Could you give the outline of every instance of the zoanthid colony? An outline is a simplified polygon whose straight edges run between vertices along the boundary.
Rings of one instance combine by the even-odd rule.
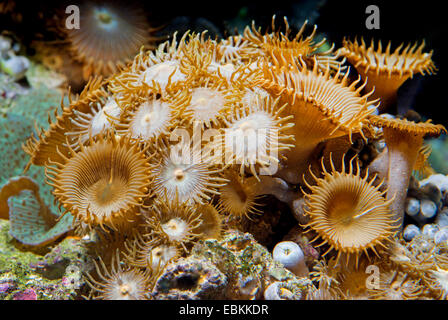
[[[305,23],[294,35],[285,17],[285,25],[265,31],[253,24],[241,33],[221,40],[208,38],[206,32],[177,35],[149,51],[141,50],[131,62],[116,68],[113,62],[131,52],[110,48],[108,55],[95,58],[97,46],[102,46],[102,40],[86,42],[81,32],[71,32],[68,36],[80,60],[87,59],[88,73],[112,74],[104,79],[100,76],[91,78],[80,95],[61,107],[49,121],[49,127],[34,133],[22,147],[29,156],[29,166],[43,166],[61,210],[74,216],[75,233],[81,237],[96,237],[99,245],[97,268],[87,275],[91,289],[87,297],[103,299],[150,299],[158,278],[169,265],[187,261],[195,244],[208,239],[220,239],[233,229],[256,228],[276,213],[265,199],[283,203],[282,210],[299,217],[293,237],[318,241],[301,243],[310,273],[303,276],[309,280],[308,290],[290,293],[295,287],[289,284],[266,296],[318,299],[382,298],[387,299],[447,299],[447,245],[421,236],[405,243],[402,233],[406,196],[411,176],[418,171],[425,176],[429,151],[423,144],[424,138],[446,133],[444,126],[385,113],[393,102],[397,89],[408,78],[417,73],[433,73],[436,69],[424,45],[388,44],[384,52],[380,44],[368,47],[363,40],[345,40],[341,49],[315,39],[316,30]],[[366,269],[371,264],[382,269],[379,286],[366,286]],[[85,19],[96,19],[107,29],[114,11],[93,10]],[[130,28],[132,48],[136,49],[146,24]],[[239,279],[248,286],[247,293],[266,290],[269,284]],[[425,250],[415,244],[425,241]],[[347,60],[357,69],[349,68]]]

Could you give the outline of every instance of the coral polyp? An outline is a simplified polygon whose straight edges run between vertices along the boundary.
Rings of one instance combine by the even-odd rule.
[[[400,272],[397,271],[384,274],[380,281],[379,288],[371,290],[371,297],[375,299],[400,300],[405,300],[418,299],[422,293],[423,287],[420,283],[420,281],[409,278],[407,274]]]
[[[374,186],[374,179],[366,173],[364,177],[361,176],[359,164],[357,164],[355,173],[352,159],[349,164],[347,173],[343,163],[341,172],[336,172],[331,160],[332,172],[328,172],[323,165],[323,178],[315,178],[315,185],[306,184],[312,192],[305,195],[306,213],[310,216],[310,221],[306,226],[317,232],[323,243],[328,243],[330,247],[328,251],[332,249],[337,250],[337,260],[343,254],[355,255],[357,260],[362,252],[368,254],[367,249],[374,249],[379,245],[383,245],[393,234],[393,217],[389,210],[391,200],[386,200],[384,191],[379,190],[381,185]]]
[[[92,112],[92,108],[91,103],[99,102],[104,95],[104,83],[101,77],[91,78],[76,100],[70,100],[70,104],[66,106],[61,102],[60,111],[55,107],[53,119],[48,113],[48,128],[45,129],[36,127],[36,133],[32,132],[30,137],[22,146],[23,150],[31,157],[25,171],[33,164],[40,166],[45,165],[47,160],[58,161],[62,161],[64,156],[69,156],[69,146],[72,140],[80,140],[72,138],[67,140],[67,133],[72,131],[74,125],[71,120],[75,117],[75,110],[87,114]]]
[[[132,143],[129,139],[123,138],[117,140],[113,134],[108,134],[100,137],[95,141],[91,138],[89,147],[80,145],[79,153],[72,150],[72,156],[64,158],[63,162],[54,162],[50,161],[46,167],[46,175],[54,189],[54,193],[63,207],[77,218],[93,226],[108,226],[114,229],[120,228],[132,222],[136,214],[134,208],[142,204],[144,198],[148,196],[150,180],[150,166],[145,157],[143,152],[138,149],[137,145]]]
[[[249,41],[249,43],[267,57],[274,64],[278,66],[288,66],[295,63],[299,59],[305,61],[309,67],[317,66],[321,69],[325,69],[328,64],[333,68],[338,69],[342,63],[337,60],[337,56],[332,53],[334,46],[324,51],[320,50],[327,40],[323,39],[316,44],[315,37],[317,26],[314,26],[313,30],[310,35],[304,37],[304,32],[308,22],[306,20],[297,33],[292,38],[288,20],[284,16],[285,32],[275,31],[275,16],[272,17],[272,33],[268,34],[262,34],[260,28],[256,29],[254,21],[251,28],[246,27],[244,31],[244,39]]]
[[[263,212],[259,209],[260,204],[256,201],[261,197],[256,194],[254,186],[245,182],[238,174],[232,171],[227,171],[224,176],[229,181],[224,186],[220,188],[219,206],[222,211],[238,218],[245,217],[249,217],[253,214],[259,214]]]
[[[431,284],[431,288],[436,289],[437,293],[439,299],[447,300],[448,294],[448,270],[439,268],[435,269],[437,270],[433,270],[430,272],[430,276],[425,280],[427,281]]]
[[[88,283],[93,290],[94,299],[109,300],[149,300],[148,294],[147,294],[151,280],[152,274],[147,272],[143,272],[140,270],[129,267],[124,268],[121,266],[119,254],[117,253],[112,257],[111,270],[108,269],[101,258],[99,260],[99,264],[95,262],[96,273],[99,279],[97,281],[92,275],[87,274],[89,280]]]
[[[197,208],[189,205],[185,202],[181,203],[177,199],[171,200],[162,198],[162,201],[158,201],[151,206],[145,218],[146,224],[149,230],[150,230],[148,234],[166,243],[175,245],[188,251],[187,246],[197,239],[201,237],[202,233],[199,229],[202,223],[201,212],[195,209]]]
[[[164,267],[170,261],[180,256],[179,248],[175,245],[171,244],[166,244],[156,238],[141,237],[139,234],[132,244],[127,245],[129,253],[127,259],[130,265],[142,268],[150,268],[154,270],[157,270]]]
[[[64,29],[70,42],[72,52],[77,60],[81,61],[84,65],[84,76],[87,80],[91,75],[97,74],[108,75],[117,71],[120,66],[124,67],[125,63],[131,60],[144,44],[149,48],[154,47],[155,38],[151,37],[151,29],[147,21],[145,14],[142,9],[135,6],[118,2],[111,2],[99,1],[89,2],[85,1],[81,5],[79,9],[82,13],[80,21],[82,28],[78,28]]]
[[[213,126],[219,126],[219,122],[221,122],[224,115],[231,110],[232,102],[229,93],[219,87],[219,85],[211,85],[205,84],[205,85],[192,88],[191,97],[189,102],[185,109],[185,115],[189,117],[192,123],[199,122],[204,127],[209,128]]]
[[[220,57],[219,62],[224,64],[241,61],[252,55],[256,53],[257,48],[253,46],[249,40],[240,35],[231,36],[226,39],[224,39],[218,44],[218,48],[217,50]]]
[[[91,103],[91,108],[85,113],[73,109],[74,117],[70,119],[72,123],[72,131],[64,133],[70,138],[70,148],[79,149],[79,143],[84,144],[88,141],[90,137],[95,137],[103,132],[113,128],[114,124],[113,119],[120,118],[121,110],[113,97],[108,98],[104,97],[100,101]]]
[[[134,110],[129,112],[124,123],[122,125],[122,132],[129,133],[132,138],[147,142],[153,140],[157,140],[161,135],[169,133],[169,127],[173,118],[173,111],[169,104],[162,100],[153,98],[149,98],[144,101]]]
[[[278,106],[278,100],[274,100],[269,97],[263,98],[259,97],[255,100],[255,104],[245,105],[232,116],[225,120],[227,128],[223,129],[215,141],[214,150],[223,150],[223,154],[218,154],[225,157],[225,163],[230,164],[235,163],[239,168],[241,176],[246,168],[256,177],[258,177],[257,169],[269,167],[272,163],[276,164],[279,162],[280,152],[291,149],[293,138],[291,135],[286,134],[286,131],[294,125],[291,122],[291,116],[282,117],[281,114],[286,106]]]
[[[187,76],[180,71],[180,59],[185,39],[188,35],[187,33],[178,41],[175,33],[171,42],[167,41],[160,44],[154,52],[149,52],[141,51],[127,67],[120,72],[113,75],[110,81],[110,90],[116,94],[121,93],[124,97],[124,101],[129,103],[133,96],[138,95],[139,90],[148,86],[152,87],[157,86],[163,89],[170,85],[186,80]]]
[[[347,135],[351,136],[355,131],[363,135],[363,130],[368,129],[367,116],[376,110],[375,101],[368,101],[371,92],[361,96],[360,93],[366,82],[357,87],[361,81],[360,79],[348,84],[348,73],[342,75],[340,67],[335,75],[331,74],[328,65],[324,74],[319,72],[316,63],[312,69],[308,69],[299,63],[290,68],[278,70],[270,68],[268,64],[264,64],[263,69],[265,76],[261,84],[267,91],[280,99],[280,103],[286,103],[285,112],[294,116],[294,126],[287,132],[295,136],[295,146],[286,155],[288,162],[281,175],[290,183],[299,183],[316,146],[322,141]]]
[[[403,50],[404,42],[394,50],[396,51],[391,52],[391,42],[388,43],[384,52],[380,40],[375,51],[373,38],[370,46],[368,48],[363,38],[359,44],[356,38],[354,42],[347,40],[343,40],[343,47],[338,51],[341,55],[346,57],[349,62],[355,67],[364,79],[369,79],[367,86],[368,90],[376,89],[371,98],[381,98],[380,110],[386,110],[392,103],[396,102],[396,96],[398,88],[409,78],[412,78],[416,74],[432,74],[437,70],[432,59],[432,51],[428,53],[423,52],[425,44],[423,40],[419,46],[417,42],[412,46],[409,42]]]
[[[159,165],[153,170],[154,181],[153,183],[154,193],[160,197],[164,197],[173,200],[177,197],[180,202],[202,203],[210,200],[213,194],[219,194],[216,188],[222,187],[227,180],[221,176],[221,170],[205,159],[201,159],[201,153],[188,143],[181,142],[177,145],[172,145],[162,142],[163,150],[160,155],[160,160],[155,159],[154,161],[161,161]]]
[[[410,178],[418,157],[419,152],[423,144],[424,137],[429,136],[437,136],[447,131],[444,126],[434,124],[429,120],[425,122],[416,122],[403,119],[389,119],[385,116],[381,116],[370,115],[369,120],[374,126],[381,127],[383,131],[384,138],[387,144],[388,166],[388,182],[389,186],[388,199],[394,198],[391,209],[397,220],[397,225],[401,227],[404,216],[404,207],[406,192]]]
[[[202,233],[201,238],[206,239],[221,239],[224,227],[222,222],[223,218],[219,211],[211,204],[203,204],[196,207],[201,213],[202,222],[199,228],[200,232]]]

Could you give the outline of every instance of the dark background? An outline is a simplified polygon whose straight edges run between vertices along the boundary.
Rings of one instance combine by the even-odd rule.
[[[435,75],[425,76],[418,75],[406,82],[401,90],[406,94],[399,94],[399,102],[401,109],[413,108],[424,116],[447,126],[448,122],[445,111],[448,107],[448,68],[446,43],[448,39],[448,9],[444,9],[444,1],[405,1],[399,0],[379,1],[329,0],[327,1],[227,1],[217,2],[213,4],[204,2],[200,5],[192,5],[186,2],[169,11],[170,15],[184,15],[203,16],[222,29],[225,25],[224,21],[234,19],[243,7],[247,8],[246,19],[248,23],[254,18],[257,26],[261,26],[262,30],[270,26],[272,15],[276,14],[279,27],[283,16],[287,16],[290,23],[294,18],[301,23],[300,17],[308,14],[310,20],[318,26],[317,31],[324,33],[328,40],[339,47],[344,37],[352,39],[356,36],[363,36],[370,44],[370,39],[382,40],[384,46],[391,39],[393,48],[403,42],[412,42],[426,40],[425,52],[434,51],[433,60],[438,70]],[[377,5],[380,10],[380,30],[368,30],[365,26],[365,21],[368,15],[364,12],[369,4]],[[310,9],[315,3],[322,3],[317,11],[318,15]]]
[[[371,39],[382,40],[384,46],[391,39],[393,49],[402,42],[426,41],[425,52],[434,51],[433,59],[438,70],[435,75],[423,76],[418,75],[404,84],[399,93],[399,110],[411,108],[421,113],[424,117],[431,118],[436,122],[448,126],[444,108],[448,108],[447,51],[445,44],[448,39],[448,10],[444,10],[444,2],[431,0],[410,2],[401,0],[377,1],[349,0],[345,1],[329,0],[288,1],[237,1],[233,0],[215,1],[184,1],[139,1],[136,5],[143,6],[148,14],[149,21],[155,26],[164,25],[164,32],[168,34],[175,30],[183,31],[189,29],[196,31],[208,29],[212,35],[222,36],[232,33],[235,27],[239,27],[239,31],[253,20],[265,31],[271,24],[272,15],[276,14],[278,26],[283,26],[283,16],[287,16],[292,28],[300,27],[305,18],[318,26],[317,31],[321,33],[338,48],[344,36],[352,40],[356,36],[363,36],[369,44]],[[42,23],[42,19],[36,16],[37,11],[50,15],[57,7],[61,8],[65,1],[30,1],[16,0],[16,10],[21,12],[24,17],[19,25],[0,17],[0,32],[6,28],[13,29],[22,36],[25,43],[34,36],[35,31],[45,33],[45,27]],[[380,30],[368,30],[365,26],[366,17],[365,8],[372,3],[380,8]],[[66,1],[67,4],[78,4],[78,0]]]

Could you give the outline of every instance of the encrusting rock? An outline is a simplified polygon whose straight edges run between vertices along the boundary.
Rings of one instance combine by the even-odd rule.
[[[81,299],[82,291],[84,280],[82,273],[88,271],[92,268],[91,258],[87,255],[87,249],[81,241],[75,238],[67,238],[56,245],[47,253],[43,255],[29,251],[25,251],[15,248],[21,244],[14,244],[14,239],[8,234],[9,230],[9,221],[0,219],[0,300],[66,300]]]
[[[311,280],[305,277],[299,278],[276,261],[265,247],[256,242],[252,235],[235,230],[231,230],[225,234],[222,240],[210,239],[198,242],[192,249],[192,254],[188,257],[169,263],[160,276],[152,293],[153,298],[160,299],[260,299],[268,286],[275,282],[289,282],[294,283],[294,294],[297,295],[299,291],[307,292],[308,288],[313,286]]]

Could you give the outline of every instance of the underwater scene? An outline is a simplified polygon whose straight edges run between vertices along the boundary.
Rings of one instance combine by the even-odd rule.
[[[0,300],[448,300],[448,119],[444,109],[448,108],[446,48],[448,30],[441,5],[432,0],[420,7],[404,2],[311,0],[262,3],[251,1],[160,3],[124,0],[42,1],[0,0],[0,287]]]

